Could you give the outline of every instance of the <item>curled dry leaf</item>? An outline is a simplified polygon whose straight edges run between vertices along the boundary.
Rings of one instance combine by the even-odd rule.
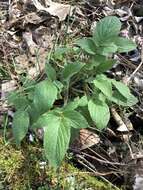
[[[143,20],[143,16],[139,17],[136,16],[134,17],[137,23],[141,22]]]
[[[132,16],[132,12],[131,12],[130,8],[124,6],[120,8],[114,9],[115,8],[111,8],[107,6],[105,6],[103,10],[103,14],[106,16],[112,15],[116,15],[115,14],[119,16],[121,21],[126,21]]]
[[[129,131],[127,127],[123,121],[121,117],[117,112],[115,109],[116,108],[111,108],[111,111],[112,115],[118,126],[117,131],[122,132],[128,132]]]
[[[123,21],[127,21],[132,15],[132,13],[130,9],[131,8],[125,7],[124,6],[120,9],[116,9],[116,13],[119,17],[120,15],[120,20]]]
[[[129,118],[126,116],[124,116],[124,122],[126,125],[129,131],[132,131],[133,129],[133,125]]]
[[[53,1],[48,1],[48,7],[44,7],[38,0],[33,0],[33,2],[38,11],[44,11],[48,13],[53,16],[57,16],[61,22],[62,21],[65,20],[65,19],[70,13],[73,9],[74,8],[69,5],[66,5],[58,3],[52,2]]]
[[[124,117],[124,119],[122,119],[120,115],[119,115],[115,109],[116,108],[111,108],[111,110],[113,117],[116,122],[118,126],[117,131],[120,132],[121,132],[121,136],[119,135],[121,139],[125,142],[128,142],[132,135],[132,134],[129,132],[133,130],[133,126],[130,120],[129,119]]]

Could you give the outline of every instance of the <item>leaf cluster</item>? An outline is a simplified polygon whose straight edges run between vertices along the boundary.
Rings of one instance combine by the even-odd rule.
[[[103,130],[108,124],[110,117],[110,105],[115,104],[122,106],[132,106],[137,103],[137,98],[134,97],[127,86],[121,82],[111,79],[106,76],[106,71],[110,69],[117,62],[111,58],[113,53],[127,52],[136,48],[135,43],[126,38],[119,37],[119,33],[121,28],[121,24],[118,18],[113,16],[109,16],[100,20],[94,29],[92,37],[83,38],[77,41],[76,42],[74,47],[58,47],[46,63],[45,70],[46,78],[42,81],[38,82],[30,80],[24,81],[21,89],[16,92],[11,93],[9,96],[9,102],[15,106],[16,110],[13,121],[13,133],[16,142],[19,146],[29,129],[29,128],[33,130],[40,128],[44,128],[44,144],[45,154],[51,166],[57,168],[61,163],[68,149],[71,137],[71,131],[94,126],[100,130]]]

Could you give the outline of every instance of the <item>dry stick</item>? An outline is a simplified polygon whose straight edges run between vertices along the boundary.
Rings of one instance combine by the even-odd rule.
[[[120,64],[128,67],[129,68],[136,69],[136,66],[130,61],[121,55],[119,53],[118,58],[120,59],[121,63]]]
[[[132,149],[128,142],[126,142],[127,145],[129,149],[130,155],[132,160],[135,159]]]
[[[113,162],[102,160],[94,156],[92,156],[86,153],[81,153],[84,155],[88,157],[96,160],[102,163],[109,164],[113,166],[116,165],[123,166],[127,165],[123,163]]]
[[[92,149],[90,148],[88,148],[89,150],[100,158],[104,160],[102,161],[108,162],[108,164],[110,164],[115,167],[115,165],[122,165],[124,165],[117,162],[112,162],[108,160],[96,152]],[[115,163],[115,164],[114,165],[114,163]],[[118,163],[119,164],[117,164],[117,163]]]
[[[130,76],[127,80],[128,84],[129,82],[138,71],[141,67],[143,63],[142,60],[141,62],[138,66]]]
[[[108,161],[108,160],[93,150],[94,149],[88,148],[89,150],[100,158],[104,160],[104,161]]]
[[[119,188],[110,182],[110,181],[109,181],[105,178],[103,176],[100,175],[99,177],[101,178],[103,181],[105,181],[106,183],[110,184],[112,187],[114,187],[116,190],[121,190]],[[95,169],[95,172],[94,169],[91,168],[92,168],[85,164],[85,163],[79,160],[78,160],[80,164],[80,163],[83,165],[89,170],[92,171],[94,174],[97,175],[97,173],[99,174],[98,172],[96,172],[96,169]],[[78,155],[78,157],[90,165],[91,163],[88,162],[84,157],[81,156],[81,155]],[[92,167],[95,168],[95,167]],[[101,174],[101,173],[100,173]]]
[[[10,10],[11,0],[9,0],[8,3],[9,7],[8,5],[8,12],[10,12]]]
[[[141,51],[141,61],[139,65],[138,66],[131,75],[128,79],[127,82],[129,82],[138,71],[141,67],[143,64],[143,46],[142,44]]]

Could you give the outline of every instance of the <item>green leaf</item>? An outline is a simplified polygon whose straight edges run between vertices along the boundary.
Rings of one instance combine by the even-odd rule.
[[[110,81],[106,76],[101,74],[102,75],[97,75],[96,79],[93,81],[94,84],[96,88],[97,88],[104,94],[108,97],[111,97],[112,95],[112,85]]]
[[[66,65],[65,66],[63,71],[62,76],[64,80],[65,81],[69,81],[71,77],[79,72],[85,64],[84,63],[76,62],[74,63],[70,63]]]
[[[53,82],[58,89],[59,92],[61,92],[63,88],[63,85],[60,81],[56,80]]]
[[[71,127],[78,129],[83,128],[87,128],[88,126],[88,124],[86,120],[81,114],[76,111],[63,111],[63,109],[57,109],[59,110],[54,110],[46,113],[40,116],[37,122],[35,122],[32,126],[33,130],[35,128],[39,128],[44,127],[44,145],[46,156],[52,166],[57,167],[59,166],[68,148],[70,139],[70,133]]]
[[[64,108],[64,110],[68,111],[69,110],[73,110],[79,108],[77,107],[82,107],[87,105],[88,103],[87,96],[84,96],[80,98],[78,97],[76,98],[72,101],[67,104]]]
[[[31,129],[41,128],[48,127],[49,117],[48,118],[49,113],[47,112],[43,114],[42,114],[35,123],[34,122],[31,126],[30,125]]]
[[[33,100],[35,88],[31,89],[27,92],[27,97],[30,103],[34,101]]]
[[[108,97],[109,100],[119,105],[126,106],[132,106],[134,105],[138,102],[137,98],[132,95],[129,88],[124,84],[121,82],[117,81],[113,79],[110,79],[110,80],[112,83],[115,89],[113,92],[112,97]]]
[[[103,102],[106,102],[107,97],[101,92],[100,92],[97,97],[99,97],[97,98]]]
[[[127,99],[127,104],[126,105],[130,107],[134,105],[138,102],[138,100],[134,95],[130,94]]]
[[[93,55],[91,62],[92,65],[96,67],[100,65],[101,64],[106,61],[106,57],[102,55],[98,55],[98,54],[94,56]]]
[[[65,111],[63,112],[64,118],[65,116],[68,120],[71,126],[72,127],[77,129],[84,128],[88,128],[89,126],[86,120],[83,115],[82,115],[78,112],[74,110],[67,110],[69,111]]]
[[[57,87],[58,91],[57,99],[62,99],[61,93],[63,89],[64,86],[60,81],[56,80],[54,81],[53,82],[56,87]]]
[[[17,97],[17,99],[15,101],[15,106],[16,110],[23,110],[27,107],[29,103],[26,97],[22,96],[24,97]]]
[[[117,52],[118,48],[117,45],[112,42],[107,42],[109,43],[106,42],[98,48],[97,53],[101,55],[108,56],[106,55],[111,54]]]
[[[112,39],[118,35],[120,31],[121,27],[121,23],[119,19],[117,17],[113,16],[108,16],[100,20],[97,24],[93,33],[93,37],[95,42],[97,46],[100,46],[108,42],[112,42]]]
[[[27,91],[30,89],[34,88],[34,86],[36,83],[37,82],[33,79],[32,79],[28,76],[21,76],[20,81],[23,85],[24,90]],[[25,88],[26,88],[26,89],[25,90]]]
[[[89,126],[86,120],[83,115],[78,112],[74,110],[70,110],[63,108],[65,109],[55,110],[51,111],[44,114],[40,116],[38,120],[33,124],[31,128],[33,129],[36,128],[42,128],[48,126],[48,122],[49,114],[51,117],[51,114],[55,116],[56,117],[60,117],[62,120],[63,118],[67,120],[68,122],[69,127],[78,128],[76,129],[84,128],[88,128]]]
[[[103,73],[107,71],[113,67],[113,65],[117,62],[114,60],[111,59],[107,60],[98,66],[96,68],[96,72],[99,74]]]
[[[76,44],[82,48],[86,53],[93,55],[96,53],[96,47],[92,39],[93,38],[87,37],[89,38],[84,38],[77,41]]]
[[[37,120],[40,115],[41,114],[39,110],[37,110],[37,108],[33,102],[28,106],[27,111],[28,112],[30,119],[30,125],[31,125]]]
[[[68,111],[71,110],[69,111],[74,110],[77,108],[78,108],[79,104],[79,97],[76,98],[72,101],[65,105],[64,110]]]
[[[70,52],[71,50],[71,48],[65,47],[60,47],[56,48],[56,49],[53,55],[54,59],[56,59],[62,61],[64,59],[65,55],[66,54]]]
[[[28,131],[29,123],[29,116],[27,112],[25,111],[18,111],[14,114],[13,123],[13,134],[17,145],[20,145],[20,143],[23,139]]]
[[[47,124],[48,126],[44,128],[44,146],[45,154],[47,158],[49,161],[50,165],[56,168],[61,164],[61,162],[63,159],[68,148],[70,140],[70,128],[69,123],[65,118],[57,117],[56,115],[52,114],[48,114],[47,117]]]
[[[45,71],[48,78],[49,79],[52,81],[56,80],[56,73],[55,69],[50,65],[52,64],[47,63],[45,66]]]
[[[36,109],[32,111],[37,112],[39,112],[37,113],[42,114],[50,109],[53,105],[53,104],[57,97],[57,89],[55,85],[50,81],[49,80],[45,80],[37,84],[35,88],[34,97],[33,96],[34,100],[33,99],[34,109]]]
[[[90,126],[94,125],[93,124],[93,122],[88,109],[88,104],[87,106],[82,107],[81,106],[78,110],[85,118],[89,125]]]
[[[90,100],[88,104],[88,108],[90,115],[92,119],[95,123],[97,128],[101,130],[105,128],[107,125],[109,121],[110,117],[110,113],[108,105],[106,103],[96,99],[95,101],[91,100]]]
[[[80,107],[87,106],[88,102],[87,96],[85,95],[83,96],[79,99],[79,105]]]
[[[114,80],[113,78],[111,81],[114,87],[126,98],[128,98],[128,96],[130,96],[131,92],[130,94],[130,89],[128,88],[129,87],[124,84],[124,83]]]
[[[135,105],[138,101],[138,99],[131,94],[126,98],[118,91],[117,90],[113,92],[113,96],[110,98],[108,99],[118,105],[123,106],[131,107],[131,106]]]
[[[136,43],[131,40],[130,40],[126,38],[120,37],[116,37],[118,38],[115,38],[114,42],[117,46],[118,47],[118,51],[119,53],[128,52],[134,50],[136,47],[137,46]]]
[[[93,70],[95,66],[96,67],[100,65],[100,64],[106,60],[106,57],[102,55],[97,55],[99,54],[92,56],[88,63],[85,65],[85,69],[89,70]]]
[[[25,109],[28,105],[29,103],[27,98],[25,98],[27,97],[17,92],[13,92],[9,94],[8,98],[8,102],[9,104],[13,104],[14,105],[16,110],[25,110]]]

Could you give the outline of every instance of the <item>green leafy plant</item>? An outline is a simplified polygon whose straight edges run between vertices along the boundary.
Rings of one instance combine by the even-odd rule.
[[[52,54],[45,67],[45,80],[38,82],[32,80],[22,79],[23,86],[16,92],[11,93],[9,96],[9,102],[15,106],[16,110],[13,121],[13,133],[16,142],[19,146],[25,136],[29,128],[33,130],[37,128],[44,128],[44,144],[45,154],[51,166],[57,168],[61,163],[65,155],[70,143],[72,129],[78,130],[82,128],[87,128],[90,126],[94,126],[100,130],[105,129],[108,124],[110,117],[110,105],[115,104],[122,106],[132,106],[137,103],[137,98],[134,97],[127,86],[121,82],[107,77],[106,73],[117,61],[111,58],[113,53],[127,52],[136,48],[136,44],[128,39],[126,39],[118,36],[121,28],[121,24],[118,18],[113,16],[109,16],[100,20],[97,24],[93,32],[92,37],[89,37],[77,40],[73,47],[60,47]]]

